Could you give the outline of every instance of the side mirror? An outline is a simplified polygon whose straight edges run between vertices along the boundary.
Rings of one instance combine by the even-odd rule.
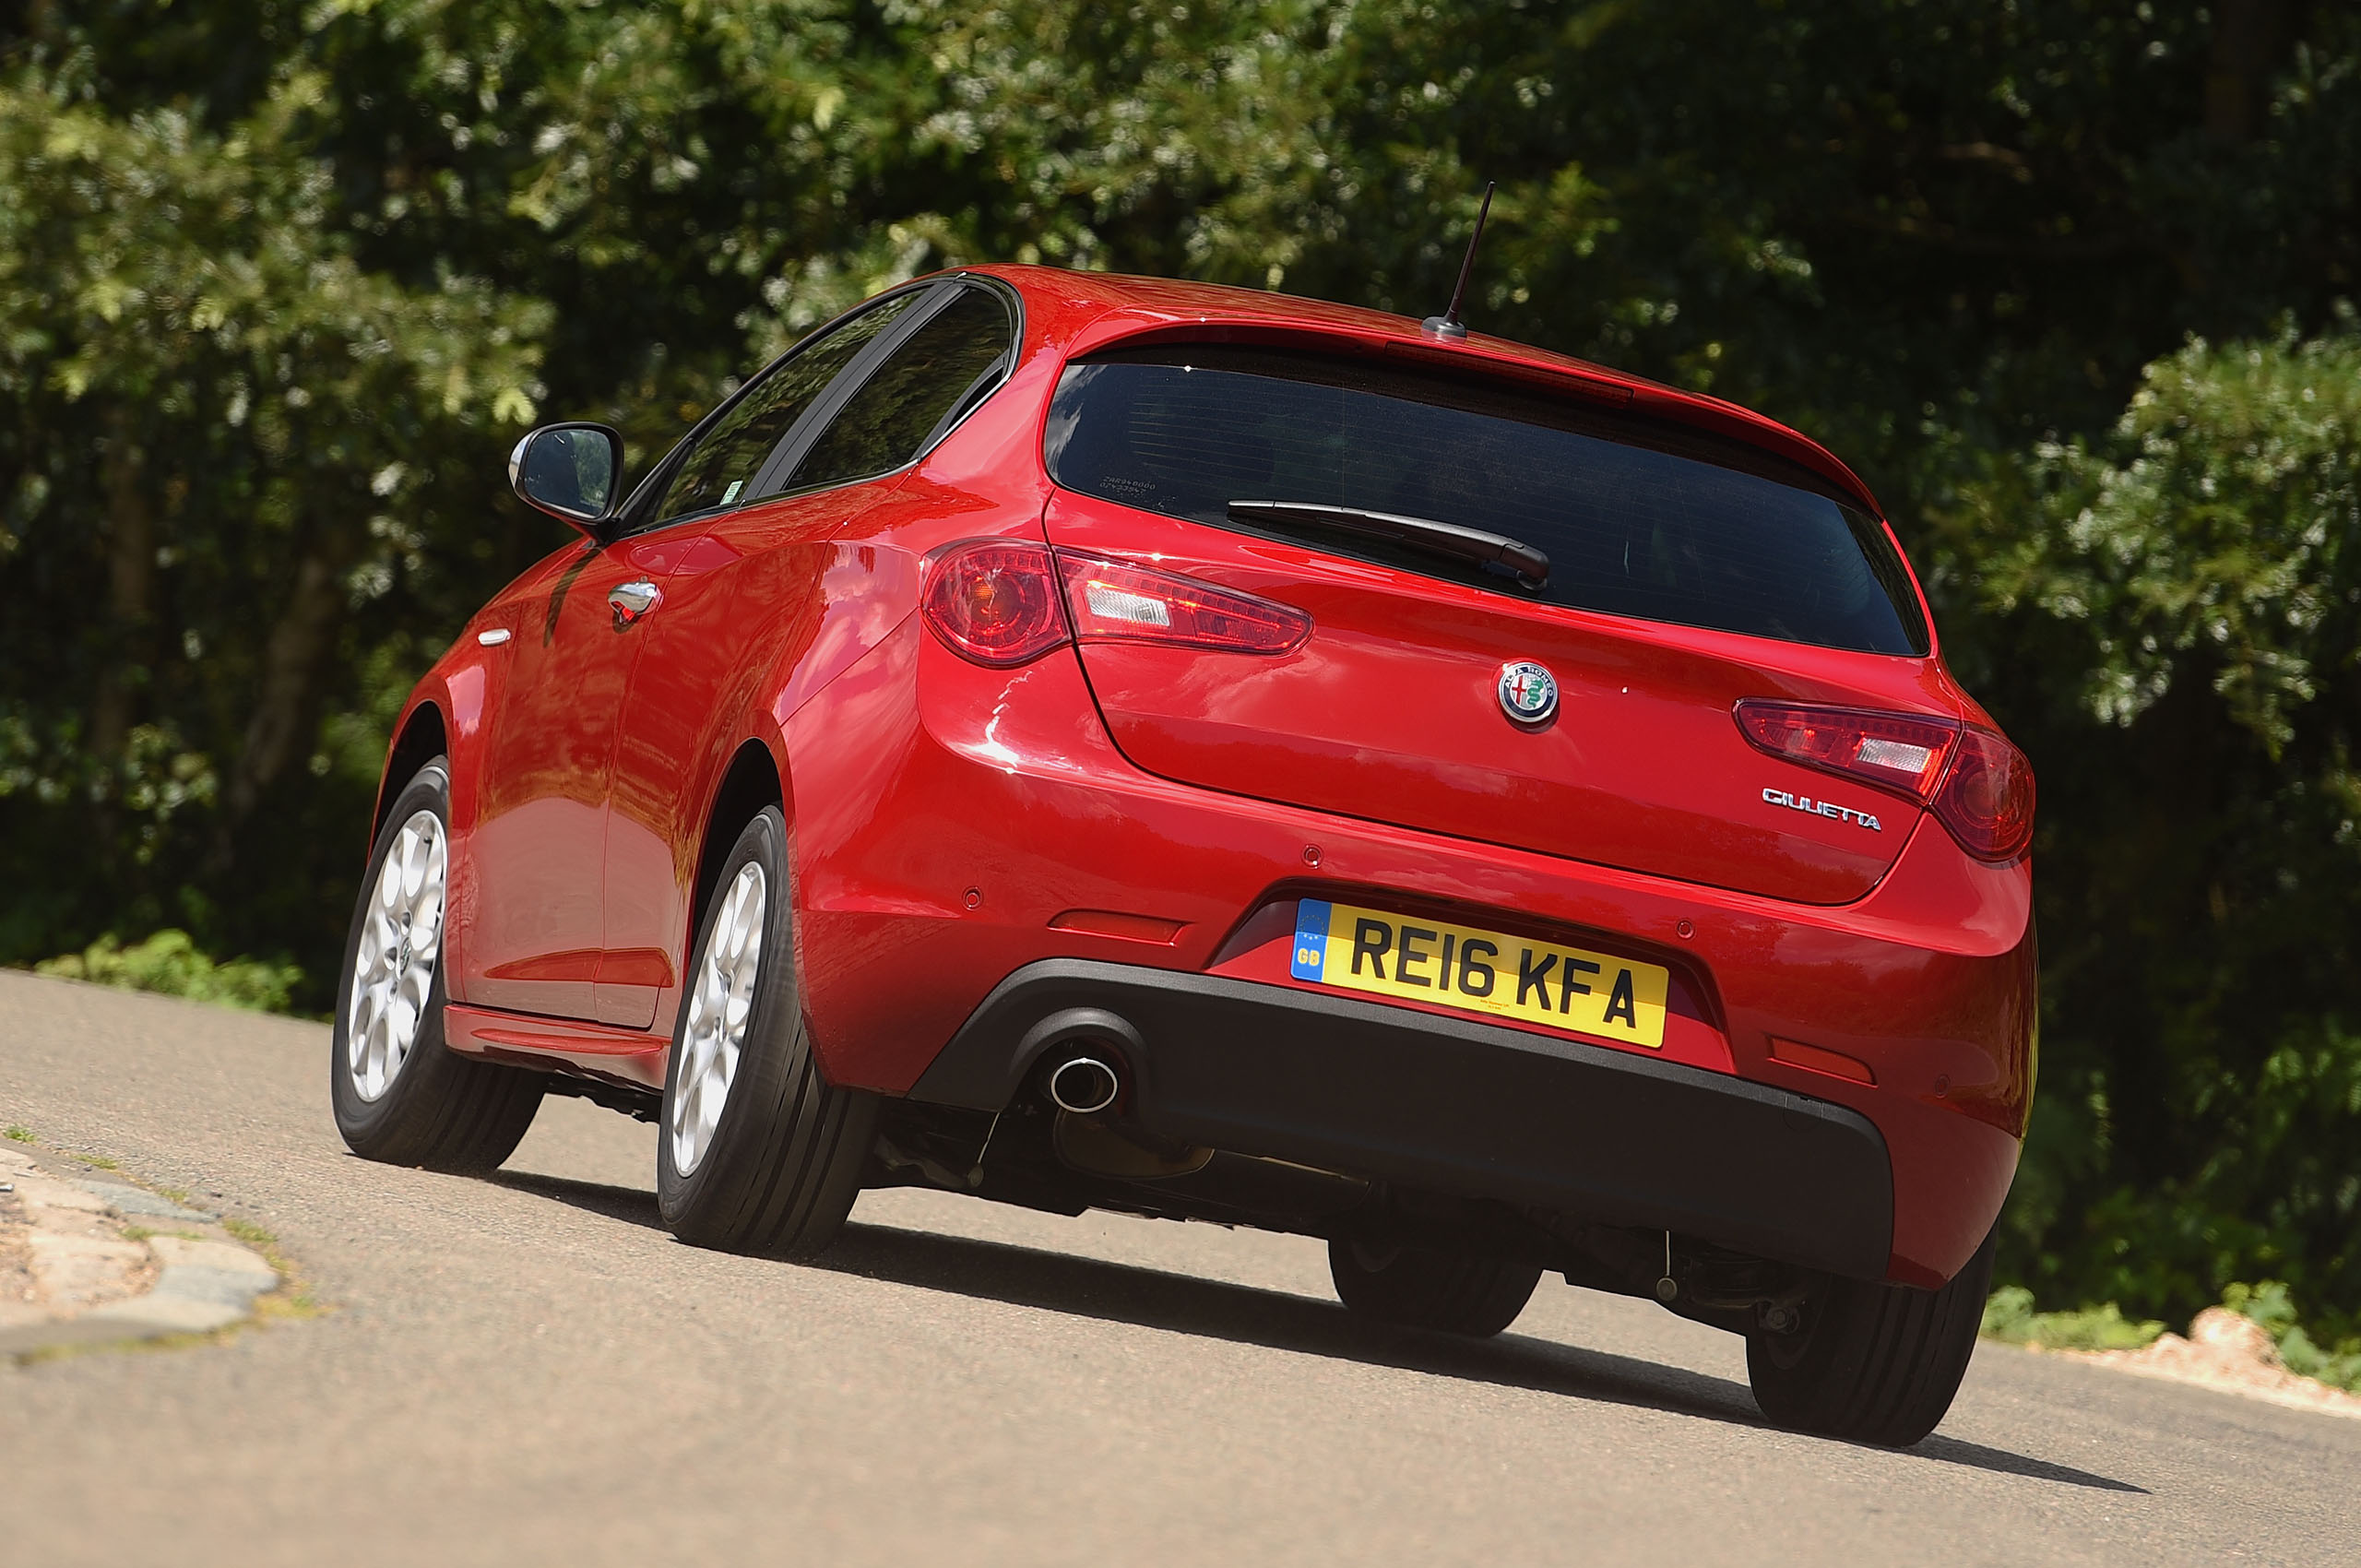
[[[587,532],[593,532],[613,511],[622,465],[622,439],[613,428],[594,423],[574,422],[543,426],[531,431],[516,445],[509,460],[509,478],[516,494],[528,505]]]

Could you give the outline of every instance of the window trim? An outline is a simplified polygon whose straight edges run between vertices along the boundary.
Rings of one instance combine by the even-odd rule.
[[[920,279],[878,293],[812,329],[698,420],[635,485],[603,542],[706,519],[758,504],[865,481],[901,472],[923,460],[1006,384],[1020,358],[1026,327],[1022,295],[998,279],[958,271]],[[764,482],[790,473],[841,409],[906,340],[972,286],[998,296],[1010,316],[1011,344],[994,386],[972,400],[957,420],[933,433],[907,463],[879,472],[795,490],[765,492]],[[754,493],[733,503],[652,520],[640,515],[654,508],[687,455],[737,403],[796,357],[840,327],[895,298],[912,293],[936,296],[919,303],[857,353],[777,441],[748,485]]]
[[[890,344],[873,359],[857,357],[789,433],[758,474],[756,481],[791,474],[847,404],[856,398],[891,356],[971,288],[998,297],[1008,315],[1011,340],[997,367],[987,372],[996,377],[980,396],[974,396],[974,381],[961,395],[969,400],[955,421],[940,420],[910,457],[892,467],[777,493],[801,494],[867,482],[906,471],[919,464],[1001,389],[1014,373],[1023,347],[1024,316],[1021,296],[998,280],[967,273],[951,276],[939,298],[910,311],[905,320],[871,345]]]
[[[651,520],[643,515],[659,504],[663,494],[689,453],[743,399],[789,362],[838,328],[896,297],[938,290],[944,279],[931,277],[890,289],[865,300],[813,328],[696,420],[636,485],[618,515],[611,539],[640,534],[735,509],[739,503]],[[823,398],[853,365],[848,363],[823,390]],[[873,341],[855,356],[855,363],[875,345]],[[889,327],[883,337],[893,337],[896,329]]]

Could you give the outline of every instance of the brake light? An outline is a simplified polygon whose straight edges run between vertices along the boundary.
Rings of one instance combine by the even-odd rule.
[[[2015,747],[1996,733],[1941,719],[1841,708],[1823,708],[1750,699],[1737,704],[1734,716],[1748,741],[1768,754],[1895,791],[1935,812],[1963,848],[1982,860],[2002,861],[2014,858],[2030,843],[2035,790],[2030,764]]]
[[[1213,586],[1200,580],[1102,558],[1059,552],[1067,605],[1079,642],[1138,642],[1254,654],[1282,654],[1299,647],[1309,637],[1311,618],[1292,607]]]
[[[948,646],[970,660],[991,667],[1010,667],[1028,662],[1067,640],[1068,629],[1056,588],[1052,559],[1047,546],[1018,541],[979,540],[954,547],[932,559],[921,600],[925,620]]]
[[[2023,851],[2032,837],[2035,800],[2035,779],[2028,759],[2010,742],[1988,731],[1964,730],[1961,749],[1935,802],[1935,810],[1965,849],[1982,859],[2005,861]]]
[[[1074,637],[1082,642],[1140,642],[1220,651],[1268,654],[1290,652],[1309,636],[1311,617],[1288,606],[1216,587],[1194,578],[1021,541],[977,540],[951,547],[931,559],[921,601],[925,620],[950,647],[973,661],[993,667],[1021,666]]]

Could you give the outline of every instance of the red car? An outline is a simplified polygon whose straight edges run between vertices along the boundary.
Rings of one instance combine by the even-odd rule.
[[[511,481],[582,534],[503,590],[418,685],[391,747],[336,1022],[332,1082],[338,1128],[362,1155],[457,1170],[498,1165],[548,1093],[575,1094],[658,1123],[660,1214],[689,1242],[792,1257],[826,1246],[861,1187],[917,1183],[1068,1214],[1096,1207],[1322,1237],[1344,1303],[1383,1321],[1473,1336],[1502,1330],[1547,1271],[1744,1335],[1757,1399],[1775,1422],[1878,1443],[1912,1443],[1941,1419],[1971,1352],[2035,1079],[2030,769],[1941,662],[1925,603],[1869,490],[1818,445],[1739,408],[1456,328],[1248,291],[1038,268],[990,267],[915,280],[818,330],[727,398],[623,498],[614,431],[553,424],[517,445]]]

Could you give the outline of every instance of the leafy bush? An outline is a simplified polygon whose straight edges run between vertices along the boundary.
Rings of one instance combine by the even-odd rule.
[[[2055,1349],[2106,1350],[2141,1348],[2165,1333],[2164,1322],[2127,1320],[2115,1302],[2070,1311],[2035,1312],[2034,1292],[2021,1286],[2006,1286],[1991,1293],[1984,1310],[1981,1331],[1985,1337]],[[2300,1323],[2294,1298],[2284,1282],[2267,1281],[2254,1285],[2235,1281],[2225,1289],[2221,1305],[2253,1321],[2269,1335],[2286,1370],[2348,1391],[2361,1392],[2361,1338],[2343,1338],[2333,1350],[2321,1350]]]
[[[2165,1331],[2163,1322],[2126,1320],[2115,1303],[2075,1311],[2036,1313],[2033,1292],[2022,1287],[2010,1285],[1992,1293],[1984,1310],[1981,1332],[1986,1336],[2012,1343],[2039,1345],[2045,1348],[2097,1350],[2137,1348],[2151,1343]]]
[[[79,955],[67,955],[40,963],[34,968],[42,974],[261,1011],[285,1012],[303,976],[299,967],[243,958],[218,962],[198,950],[186,932],[168,928],[128,948],[112,935],[100,938]]]
[[[2331,1351],[2320,1349],[2298,1322],[2296,1304],[2287,1288],[2279,1281],[2265,1281],[2256,1286],[2235,1282],[2225,1290],[2222,1305],[2250,1319],[2271,1335],[2284,1365],[2290,1371],[2352,1392],[2361,1393],[2361,1337],[2346,1337]]]

